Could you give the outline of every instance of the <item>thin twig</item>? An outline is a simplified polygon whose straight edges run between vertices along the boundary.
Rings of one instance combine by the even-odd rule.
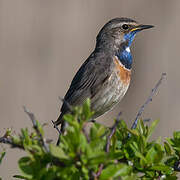
[[[166,73],[162,73],[161,77],[155,86],[152,90],[148,98],[145,102],[141,107],[138,112],[133,124],[131,128],[131,129],[135,129],[137,126],[138,120],[139,118],[142,114],[145,108],[152,100],[152,98],[156,92],[158,88],[162,82],[163,78],[164,79],[166,75]]]
[[[61,135],[61,131],[59,127],[58,129],[58,127],[52,119],[51,121],[54,127],[58,132],[59,135]]]
[[[28,110],[24,105],[23,107],[24,111],[29,117],[32,122],[33,126],[33,127],[35,130],[37,134],[40,138],[40,140],[42,144],[42,145],[47,153],[48,151],[49,153],[49,148],[47,144],[40,131],[37,125],[37,122],[35,117],[33,113]]]
[[[60,137],[62,133],[60,129],[59,127],[58,129],[58,127],[52,119],[51,121],[54,127],[58,132],[59,135],[58,138],[56,145],[58,146],[60,143]]]
[[[111,140],[112,136],[113,136],[120,121],[120,117],[122,113],[121,112],[117,115],[119,116],[117,117],[114,125],[112,126],[111,131],[111,132],[107,138],[106,151],[108,153],[110,148]]]
[[[104,166],[104,164],[100,164],[99,168],[96,174],[94,174],[95,178],[98,178],[100,176]]]
[[[11,145],[12,148],[18,148],[24,150],[24,147],[22,145],[14,143],[12,139],[8,137],[5,136],[5,135],[2,137],[0,137],[0,143],[2,143],[6,144]]]
[[[117,127],[120,121],[120,117],[122,113],[120,112],[117,117],[115,122],[111,129],[111,131],[107,138],[107,143],[105,148],[107,153],[109,153],[110,149],[111,141],[113,135],[115,134],[116,130]],[[104,164],[100,164],[99,168],[96,174],[93,174],[93,175],[96,179],[100,176],[104,166]]]

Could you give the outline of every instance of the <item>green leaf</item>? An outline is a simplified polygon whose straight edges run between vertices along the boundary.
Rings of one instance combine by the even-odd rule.
[[[154,171],[146,171],[146,174],[152,178],[154,177],[156,172]]]
[[[23,136],[22,137],[24,141],[23,142],[24,145],[29,145],[31,140],[28,133],[28,129],[26,127],[25,129],[21,129],[21,132]]]
[[[152,170],[161,171],[165,172],[169,174],[172,173],[173,169],[174,168],[164,165],[153,165],[150,169]]]
[[[177,131],[173,133],[174,140],[175,139],[180,140],[180,131]]]
[[[66,122],[67,121],[70,126],[78,128],[79,127],[79,123],[76,118],[72,115],[71,114],[67,114],[63,116],[63,118]],[[68,126],[68,128],[69,128],[69,127]]]
[[[172,151],[170,145],[166,142],[164,142],[164,146],[166,153],[168,156],[171,155]]]
[[[104,127],[104,126],[97,123],[93,123],[91,128],[90,129],[90,136],[91,140],[93,140],[99,138],[104,135],[105,131],[109,132],[106,130],[108,129]]]
[[[106,128],[105,127],[101,125],[98,129],[96,136],[100,138],[102,136],[103,136],[106,130]]]
[[[139,134],[137,130],[135,129],[130,129],[126,128],[127,131],[131,133],[131,134],[135,136],[139,136]]]
[[[156,127],[159,122],[159,120],[154,120],[156,121],[153,121],[149,129],[148,128],[148,132],[147,141],[149,138],[152,134]]]
[[[92,113],[90,107],[90,99],[88,98],[85,102],[83,106],[83,109],[82,114],[84,115],[85,119],[86,120],[90,119],[92,115]]]
[[[24,176],[19,175],[15,175],[12,177],[25,180],[29,180],[30,179]]]
[[[162,180],[177,180],[179,178],[177,176],[173,176],[171,175],[166,177]]]
[[[87,144],[87,140],[84,134],[81,133],[79,139],[80,137],[80,143],[81,141],[80,145],[81,151],[84,152],[85,152],[86,149],[88,145]]]
[[[111,178],[115,178],[121,176],[125,176],[129,174],[130,174],[131,170],[131,167],[127,165],[123,164],[119,164],[115,165],[116,164],[112,164],[106,167],[106,168],[102,170],[102,172],[100,176],[100,180],[106,180]]]
[[[12,139],[13,143],[17,144],[21,144],[22,143],[20,138],[16,136],[13,136]]]
[[[110,159],[119,160],[124,158],[124,155],[122,151],[118,150],[116,151],[111,153],[110,152],[108,156]]]
[[[160,145],[158,144],[156,144],[150,148],[146,155],[146,159],[148,163],[157,163],[161,161],[163,157],[163,153],[164,153],[162,150]]]
[[[52,144],[50,144],[49,149],[50,147],[50,151],[53,156],[58,158],[61,159],[68,159],[68,157],[62,149],[58,146],[56,146]]]
[[[2,152],[0,156],[0,165],[2,163],[2,159],[3,159],[6,153],[7,152]]]
[[[33,172],[32,162],[31,158],[27,156],[28,157],[23,157],[18,161],[19,167],[24,174],[25,175],[30,178],[33,176],[34,170]]]
[[[41,124],[36,120],[36,124],[38,129],[40,132],[43,137],[44,135],[44,131]]]
[[[147,163],[147,161],[143,154],[140,152],[138,146],[136,142],[132,142],[134,143],[130,144],[130,148],[131,147],[135,154],[135,156],[136,156],[141,159],[141,162],[143,159],[144,163]]]
[[[135,155],[140,158],[141,161],[145,161],[141,163],[143,164],[144,166],[144,163],[147,163],[147,161],[145,157],[144,158],[143,154],[137,151],[136,150]]]
[[[105,158],[107,161],[107,156],[105,152],[97,152],[95,153],[91,156],[88,158],[88,163],[92,165],[99,164],[103,162],[104,162]]]
[[[144,122],[141,120],[138,121],[137,129],[138,129],[140,134],[143,135],[144,135],[146,128],[145,130]]]

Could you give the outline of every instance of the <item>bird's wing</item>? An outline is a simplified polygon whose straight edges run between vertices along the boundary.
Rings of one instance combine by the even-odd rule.
[[[64,98],[64,102],[61,109],[62,114],[65,114],[69,109],[67,103],[71,106],[81,105],[87,98],[90,98],[94,96],[100,88],[101,84],[107,79],[108,79],[112,72],[111,68],[112,60],[106,56],[101,53],[102,54],[94,54],[92,53],[90,57],[85,61],[76,74],[72,81],[69,89],[66,94]]]

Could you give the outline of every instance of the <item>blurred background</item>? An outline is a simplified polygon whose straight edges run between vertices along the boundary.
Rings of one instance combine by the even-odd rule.
[[[108,125],[112,125],[112,117],[115,117],[121,110],[123,113],[122,117],[131,126],[138,110],[147,98],[152,88],[160,77],[162,72],[167,72],[167,77],[158,90],[157,94],[145,110],[143,114],[142,118],[160,119],[160,122],[155,132],[156,137],[160,136],[163,137],[170,136],[174,130],[178,130],[180,126],[180,102],[179,98],[180,86],[180,73],[179,68],[180,64],[179,51],[180,38],[179,34],[180,22],[180,1],[158,0],[145,1],[143,0],[116,0],[112,1],[106,0],[79,0],[75,1],[71,0],[55,0],[51,1],[47,0],[0,0],[0,117],[0,136],[2,136],[6,128],[10,127],[17,135],[21,127],[31,127],[31,122],[23,110],[22,106],[24,105],[33,112],[41,123],[49,123],[45,128],[47,137],[56,140],[57,138],[57,132],[52,128],[51,120],[56,120],[61,104],[57,96],[64,96],[68,88],[73,77],[80,66],[94,49],[96,36],[102,26],[109,20],[116,17],[130,17],[142,23],[155,25],[154,29],[144,31],[138,34],[131,48],[134,60],[132,81],[128,92],[123,100],[113,111],[98,119],[102,123]],[[0,153],[5,147],[7,152],[0,170],[0,175],[4,180],[12,179],[12,175],[18,173],[17,160],[23,153],[19,150],[13,150],[4,145],[0,145]]]

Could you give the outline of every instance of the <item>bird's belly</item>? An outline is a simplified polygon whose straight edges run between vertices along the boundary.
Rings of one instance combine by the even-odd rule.
[[[103,114],[108,111],[115,105],[119,102],[120,102],[123,97],[125,94],[129,86],[129,81],[128,83],[124,83],[120,77],[118,73],[119,72],[114,72],[110,77],[102,86],[98,93],[95,95],[91,101],[92,102],[91,107],[92,109],[95,113],[93,118],[95,118]]]

